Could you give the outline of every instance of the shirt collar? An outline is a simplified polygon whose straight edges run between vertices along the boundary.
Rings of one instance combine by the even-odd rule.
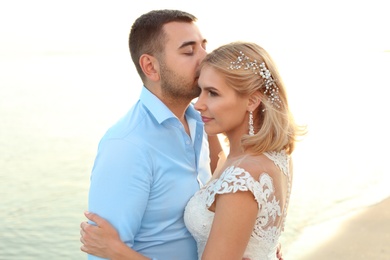
[[[155,118],[159,124],[171,118],[177,118],[172,112],[164,103],[145,87],[143,87],[141,91],[140,100],[143,104],[150,112]],[[201,117],[199,112],[195,110],[192,104],[187,108],[186,112],[186,116],[193,118],[197,121],[202,122]]]

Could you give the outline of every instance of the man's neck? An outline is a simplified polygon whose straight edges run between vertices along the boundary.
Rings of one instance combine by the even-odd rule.
[[[190,136],[190,133],[188,123],[186,118],[185,113],[187,109],[190,104],[190,102],[186,102],[186,103],[182,101],[180,103],[179,101],[169,102],[162,100],[163,102],[172,112],[179,120],[182,124],[187,134]]]
[[[165,104],[168,108],[180,121],[183,124],[184,128],[188,135],[190,135],[188,123],[185,116],[185,113],[190,104],[191,100],[181,97],[180,98],[176,97],[169,97],[165,95],[161,94],[163,93],[152,88],[148,88],[150,92],[151,92]]]

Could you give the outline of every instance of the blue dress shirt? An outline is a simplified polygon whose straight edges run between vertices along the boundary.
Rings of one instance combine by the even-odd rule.
[[[109,129],[100,141],[97,154],[91,176],[89,196],[89,211],[98,214],[113,224],[120,234],[121,239],[130,247],[143,255],[160,260],[197,260],[196,242],[186,228],[183,220],[184,208],[189,200],[199,188],[207,182],[211,175],[208,142],[199,113],[190,105],[186,112],[186,117],[190,127],[191,137],[185,132],[184,127],[175,115],[154,95],[144,87],[139,100],[121,120]],[[89,255],[89,259],[101,259],[96,257]]]

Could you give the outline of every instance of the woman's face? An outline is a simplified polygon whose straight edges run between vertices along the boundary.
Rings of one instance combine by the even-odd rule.
[[[201,113],[207,135],[213,135],[221,133],[226,133],[228,137],[231,135],[241,136],[248,132],[248,114],[247,107],[249,102],[247,97],[239,96],[235,90],[227,85],[222,74],[214,69],[213,67],[207,65],[202,68],[198,82],[201,92],[199,97],[194,107]]]

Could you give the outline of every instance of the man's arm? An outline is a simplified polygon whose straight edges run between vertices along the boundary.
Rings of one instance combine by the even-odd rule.
[[[134,238],[140,228],[143,215],[148,201],[151,182],[150,166],[147,162],[147,156],[129,142],[121,140],[106,140],[100,143],[99,149],[92,172],[89,196],[89,211],[99,215],[111,223],[119,233],[121,239],[131,248],[134,244]],[[90,255],[88,259],[99,259]]]

